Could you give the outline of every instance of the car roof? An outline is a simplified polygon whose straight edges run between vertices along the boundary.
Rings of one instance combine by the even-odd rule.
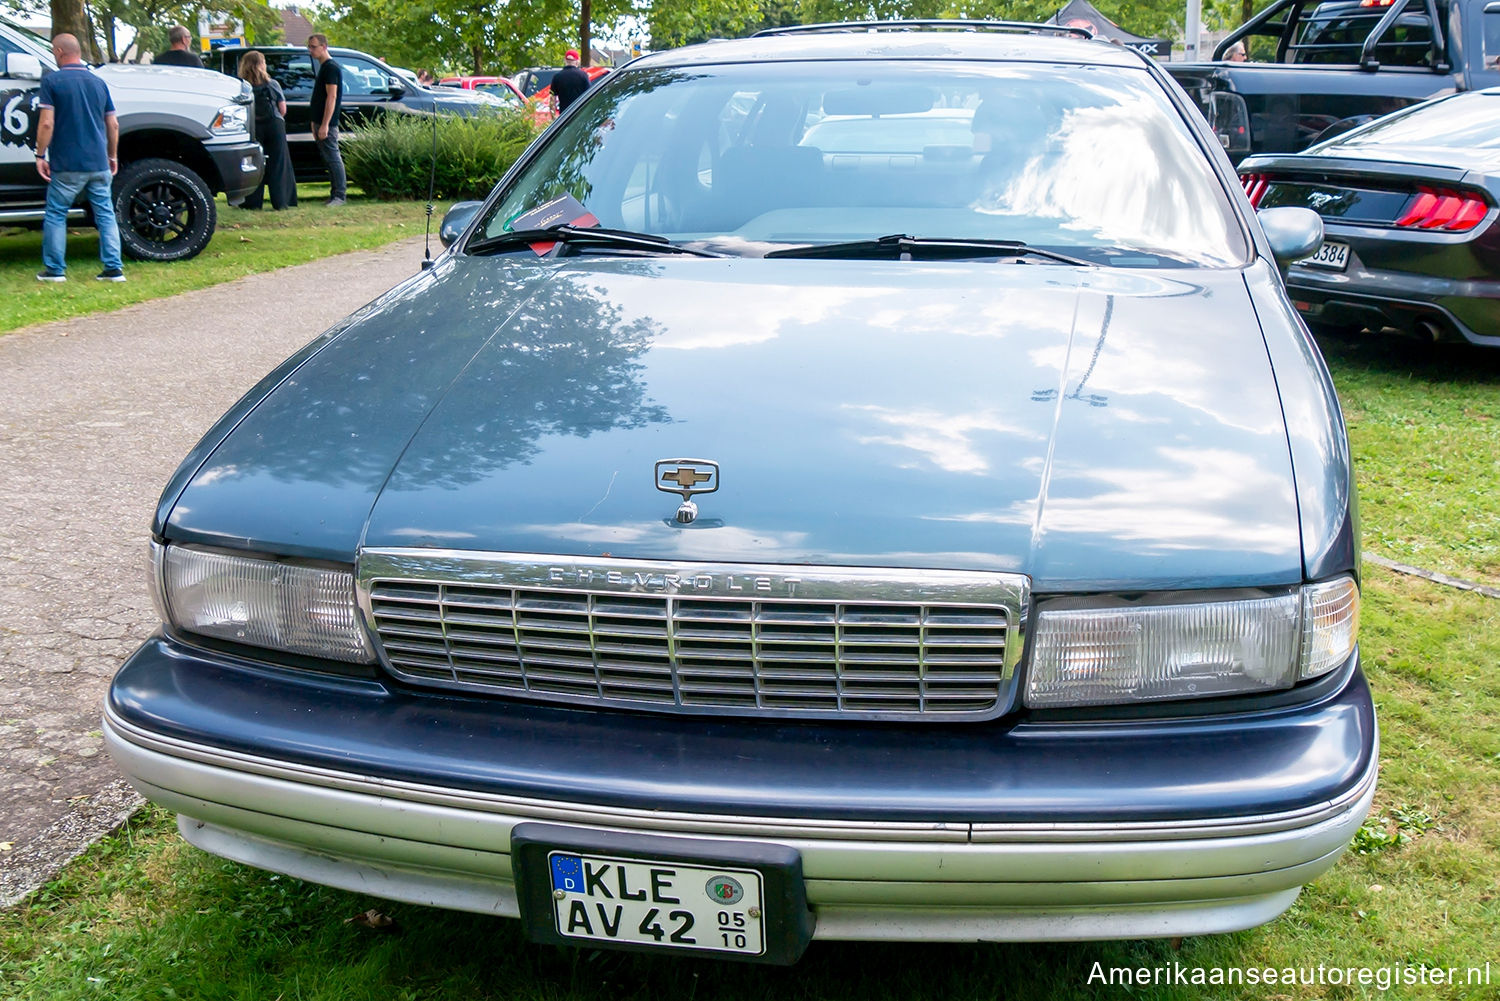
[[[288,45],[249,45],[245,46],[225,46],[213,51],[222,52],[232,52],[259,51],[264,53],[281,51],[303,53],[307,52],[306,46]],[[340,46],[329,46],[329,53],[336,55],[355,55],[374,60],[386,65],[385,60],[364,51]]]
[[[1085,65],[1141,67],[1145,58],[1134,50],[1106,42],[1056,34],[992,31],[914,30],[858,31],[854,30],[781,34],[705,43],[640,57],[629,64],[633,68],[704,65],[748,62],[889,59],[908,60],[912,59],[1046,62]]]

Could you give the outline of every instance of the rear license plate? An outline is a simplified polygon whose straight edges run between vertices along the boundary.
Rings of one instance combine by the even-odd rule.
[[[807,907],[799,852],[782,845],[605,832],[526,822],[513,828],[511,850],[520,911],[530,937],[541,942],[634,950],[688,952],[766,963],[792,963],[803,953],[812,934],[812,917]]]
[[[1347,266],[1350,248],[1347,244],[1335,241],[1329,241],[1325,240],[1318,252],[1311,257],[1302,260],[1297,263],[1307,266],[1331,270],[1344,270]]]
[[[765,950],[762,876],[755,870],[689,866],[664,861],[592,856],[554,850],[548,856],[556,931],[565,938],[675,948],[691,948],[759,957]]]

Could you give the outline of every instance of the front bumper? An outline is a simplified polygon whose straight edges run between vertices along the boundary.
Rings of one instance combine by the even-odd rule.
[[[1301,885],[1330,867],[1367,814],[1374,792],[1376,731],[1367,687],[1353,662],[1331,690],[1311,704],[1239,716],[1133,722],[893,727],[741,724],[582,711],[406,693],[374,681],[314,679],[154,638],[122,667],[105,706],[105,737],[116,761],[145,796],[179,812],[183,836],[210,852],[317,882],[397,900],[516,917],[510,831],[528,820],[598,830],[778,844],[800,852],[817,938],[932,940],[1075,939],[1164,936],[1226,931],[1262,924],[1289,906]],[[591,788],[591,774],[613,790]]]
[[[219,190],[223,191],[229,205],[238,205],[261,184],[265,167],[265,154],[259,143],[253,141],[222,144],[205,144],[205,148],[215,165]]]

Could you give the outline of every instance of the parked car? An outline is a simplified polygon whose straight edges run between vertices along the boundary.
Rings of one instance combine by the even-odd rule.
[[[1376,723],[1356,644],[1360,551],[1349,448],[1329,373],[1285,294],[1278,267],[1318,249],[1319,218],[1299,207],[1253,213],[1214,134],[1162,69],[1136,52],[1043,26],[936,31],[896,24],[792,31],[653,54],[620,69],[532,145],[486,200],[450,209],[437,262],[327,332],[275,370],[208,432],[167,484],[151,531],[151,577],[165,622],[112,680],[103,721],[110,752],[140,790],[179,814],[184,838],[223,857],[362,893],[519,918],[539,941],[793,962],[812,938],[953,940],[1118,938],[1223,932],[1269,921],[1336,860],[1368,812],[1376,778]],[[802,142],[818,122],[858,119],[893,136],[833,153]],[[949,115],[917,116],[947,108],[972,112],[962,153]]]
[[[1351,126],[1442,94],[1500,86],[1500,5],[1491,0],[1334,0],[1316,4],[1301,0],[1276,0],[1217,44],[1213,60],[1224,60],[1229,47],[1241,43],[1249,48],[1250,62],[1171,62],[1168,70],[1200,104],[1235,163],[1251,154],[1298,152]]]
[[[1495,225],[1500,197],[1500,87],[1439,98],[1394,114],[1298,154],[1252,158],[1241,163],[1241,176],[1252,204],[1259,207],[1302,206],[1321,214],[1329,237],[1317,255],[1292,264],[1287,280],[1295,304],[1311,327],[1338,330],[1393,328],[1427,338],[1500,347],[1500,230]]]
[[[482,76],[459,76],[445,77],[439,81],[440,86],[476,91],[490,94],[500,98],[509,106],[520,106],[526,102],[526,98],[509,78],[501,76]]]
[[[356,132],[360,125],[381,114],[400,113],[473,115],[496,104],[491,97],[447,88],[426,88],[410,84],[379,59],[356,50],[332,47],[330,53],[343,69],[344,85],[339,127],[346,132]],[[215,49],[211,55],[211,67],[235,77],[242,54],[254,50],[264,54],[268,72],[282,86],[287,102],[286,128],[288,145],[297,181],[326,180],[327,174],[312,134],[310,101],[315,69],[307,49],[294,46],[237,46]]]
[[[171,261],[193,258],[209,244],[216,227],[215,193],[223,193],[228,203],[236,206],[259,185],[265,164],[262,150],[251,134],[249,86],[199,69],[112,64],[91,68],[107,85],[117,110],[119,167],[112,187],[124,254],[138,260]],[[40,110],[37,101],[41,76],[57,69],[49,41],[9,21],[0,18],[0,225],[41,226],[47,186],[36,171],[34,154]],[[70,212],[70,219],[87,220],[89,211],[79,206]]]

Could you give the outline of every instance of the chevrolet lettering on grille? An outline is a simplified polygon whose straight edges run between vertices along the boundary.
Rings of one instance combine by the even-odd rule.
[[[607,571],[566,567],[550,567],[547,578],[549,583],[585,587],[603,584],[628,587],[651,592],[713,592],[723,594],[750,592],[794,596],[802,577],[777,577],[748,574],[731,574],[677,573],[646,571]]]

